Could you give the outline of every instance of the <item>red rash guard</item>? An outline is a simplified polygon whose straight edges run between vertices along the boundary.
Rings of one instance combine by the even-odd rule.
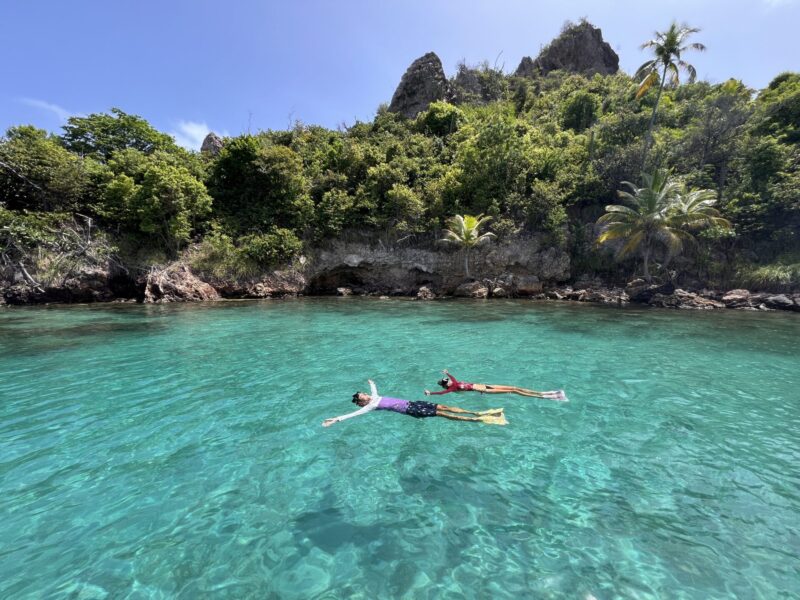
[[[449,380],[449,384],[447,388],[441,391],[431,392],[430,395],[441,395],[446,394],[451,392],[468,391],[473,391],[473,384],[465,382],[460,382],[447,372],[447,376]]]

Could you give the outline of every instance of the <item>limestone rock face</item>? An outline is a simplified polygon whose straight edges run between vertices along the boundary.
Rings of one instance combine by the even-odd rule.
[[[220,152],[224,144],[223,139],[213,132],[209,132],[204,139],[201,148],[201,152],[211,154],[209,155],[216,156]]]
[[[601,30],[585,21],[567,28],[544,49],[534,61],[524,56],[514,75],[525,77],[532,77],[537,74],[545,75],[551,71],[560,70],[592,76],[597,73],[604,75],[617,73],[619,69],[619,58],[608,43],[603,40]]]
[[[427,109],[431,102],[442,100],[448,96],[449,86],[445,76],[441,61],[435,53],[429,52],[413,62],[403,76],[393,96],[388,111],[398,113],[408,118],[414,118],[418,113]]]

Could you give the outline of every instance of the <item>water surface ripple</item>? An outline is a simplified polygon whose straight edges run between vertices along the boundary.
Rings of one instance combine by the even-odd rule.
[[[14,309],[0,311],[0,598],[586,598],[800,598],[800,408],[797,391],[800,369],[800,317],[790,314],[696,313],[539,304],[513,301],[424,303],[352,299],[149,307],[117,306]],[[528,398],[448,395],[447,402],[473,408],[505,407],[510,426],[499,427],[377,413],[322,429],[322,419],[351,410],[350,395],[372,376],[385,394],[420,400],[445,366],[464,379],[568,390],[568,405]]]

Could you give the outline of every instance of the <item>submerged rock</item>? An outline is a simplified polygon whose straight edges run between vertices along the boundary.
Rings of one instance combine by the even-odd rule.
[[[439,58],[434,52],[429,52],[413,62],[404,74],[392,98],[389,108],[390,112],[398,113],[408,118],[414,118],[418,113],[427,109],[431,102],[442,100],[448,97],[449,85]]]

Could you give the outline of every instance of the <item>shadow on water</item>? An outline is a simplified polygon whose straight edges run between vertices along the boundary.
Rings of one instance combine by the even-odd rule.
[[[298,547],[307,546],[306,539],[315,546],[330,554],[336,554],[342,547],[351,544],[358,548],[363,548],[377,541],[385,539],[386,530],[396,527],[399,523],[387,522],[383,521],[379,524],[369,525],[361,525],[350,522],[346,519],[342,510],[336,507],[341,504],[334,493],[328,489],[319,501],[316,510],[308,510],[292,521],[292,532]]]
[[[22,327],[16,322],[13,327],[0,327],[0,357],[6,357],[37,354],[84,346],[87,342],[91,344],[92,338],[105,339],[118,336],[152,334],[168,329],[168,323],[147,320],[140,321],[106,321],[94,322],[88,321],[80,324],[48,325],[39,324]]]

